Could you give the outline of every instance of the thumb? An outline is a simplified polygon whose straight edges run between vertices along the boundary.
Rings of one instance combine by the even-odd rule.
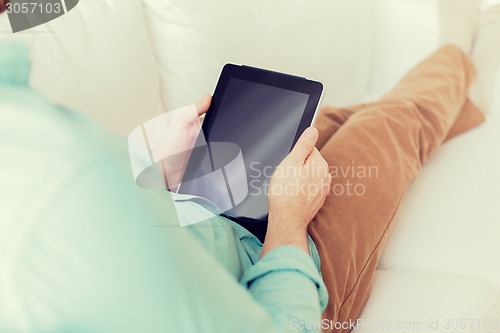
[[[314,149],[318,138],[318,133],[317,129],[313,127],[308,127],[302,134],[295,145],[290,154],[292,158],[303,163],[306,162],[305,161]]]
[[[197,103],[195,105],[197,110],[198,116],[200,116],[206,113],[210,106],[212,97],[209,95],[207,95],[201,100]]]

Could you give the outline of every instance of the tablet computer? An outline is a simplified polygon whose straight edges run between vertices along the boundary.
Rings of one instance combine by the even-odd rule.
[[[183,179],[178,189],[178,193],[201,196],[215,203],[225,215],[248,228],[250,224],[261,230],[266,229],[268,212],[267,193],[271,177],[275,169],[291,150],[303,131],[314,123],[323,92],[323,83],[305,78],[242,65],[226,64],[222,71],[214,93],[210,107],[205,116],[195,147],[192,151]]]

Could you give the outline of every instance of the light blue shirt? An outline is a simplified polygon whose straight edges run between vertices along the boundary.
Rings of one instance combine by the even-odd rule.
[[[274,249],[259,260],[262,246],[259,240],[239,225],[220,216],[186,227],[179,227],[172,201],[177,199],[177,213],[194,217],[203,210],[218,209],[202,198],[172,195],[168,192],[141,189],[134,184],[130,169],[125,139],[112,136],[77,113],[51,105],[27,86],[29,63],[25,49],[15,44],[0,44],[0,332],[148,332],[215,333],[320,331],[321,313],[327,304],[327,292],[319,272],[319,258],[314,244],[310,240],[310,255],[295,246],[284,246]]]

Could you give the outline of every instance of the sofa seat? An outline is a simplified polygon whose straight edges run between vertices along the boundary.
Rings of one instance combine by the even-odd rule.
[[[372,293],[354,332],[362,333],[385,332],[391,331],[396,332],[500,332],[500,288],[480,279],[463,275],[440,272],[405,270],[378,270],[375,276]]]

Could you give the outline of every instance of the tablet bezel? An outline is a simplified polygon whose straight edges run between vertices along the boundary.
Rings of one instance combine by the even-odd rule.
[[[290,151],[295,145],[298,139],[304,130],[314,124],[323,95],[324,89],[323,84],[319,81],[311,80],[306,78],[249,66],[229,63],[223,67],[213,95],[211,104],[205,116],[200,134],[203,133],[209,133],[217,115],[217,111],[220,107],[223,99],[226,88],[231,78],[235,78],[297,92],[303,93],[309,95],[309,97],[296,133],[293,140]]]
[[[267,70],[253,67],[228,63],[223,67],[212,98],[211,104],[204,118],[201,130],[198,135],[203,135],[208,142],[209,140],[209,134],[223,100],[226,89],[231,78],[235,78],[297,92],[303,93],[309,95],[308,100],[300,121],[291,146],[290,151],[292,150],[300,136],[306,128],[314,125],[324,92],[323,85],[320,81],[311,80],[306,78]],[[244,220],[238,218],[237,222],[263,241],[267,228],[267,220],[256,220],[252,218],[247,218]],[[177,193],[181,192],[182,182],[177,189]],[[227,217],[233,220],[233,217],[228,215],[222,214]]]

